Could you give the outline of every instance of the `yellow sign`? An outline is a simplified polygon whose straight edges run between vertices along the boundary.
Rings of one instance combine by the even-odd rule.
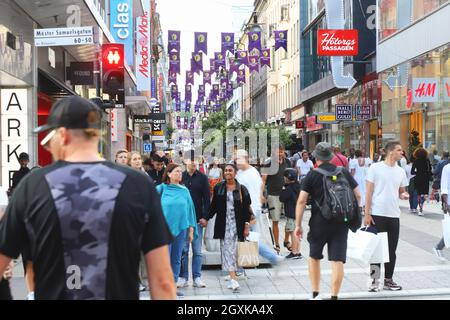
[[[163,136],[164,134],[162,130],[160,131],[153,131],[152,134],[154,136]]]
[[[335,114],[324,114],[322,115],[317,115],[317,122],[334,122],[336,121],[336,117]]]

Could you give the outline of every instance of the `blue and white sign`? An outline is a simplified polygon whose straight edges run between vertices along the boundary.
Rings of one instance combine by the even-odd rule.
[[[150,153],[152,150],[152,144],[150,143],[144,143],[143,145],[144,149],[144,153]]]
[[[340,104],[342,105],[337,104],[336,106],[335,104],[335,109],[336,121],[352,121],[353,117],[353,105],[348,105]]]
[[[133,38],[133,15],[132,0],[110,0],[110,29],[113,36],[114,40],[118,43],[124,44],[125,59],[128,65],[130,66],[134,65]]]

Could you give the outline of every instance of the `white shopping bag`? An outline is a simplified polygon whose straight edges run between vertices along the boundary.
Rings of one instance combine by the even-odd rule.
[[[378,244],[373,253],[371,259],[370,257],[369,263],[374,264],[388,263],[389,261],[389,252],[388,237],[387,232],[380,232],[376,235],[379,239]]]
[[[370,232],[364,231],[364,228],[358,230],[354,233],[349,229],[347,244],[347,257],[357,260],[361,262],[369,264],[369,262],[374,252],[378,245],[380,238],[375,234]]]
[[[212,219],[209,220],[207,225],[205,229],[205,236],[204,234],[205,246],[206,250],[210,252],[220,252],[220,240],[218,239],[214,239],[214,227],[216,218],[216,214]]]
[[[450,215],[448,214],[444,214],[444,220],[442,220],[443,231],[443,235],[444,241],[446,248],[449,248],[450,246]]]
[[[255,242],[259,242],[260,237],[260,233],[251,231],[250,230],[249,235],[247,238],[248,241]]]

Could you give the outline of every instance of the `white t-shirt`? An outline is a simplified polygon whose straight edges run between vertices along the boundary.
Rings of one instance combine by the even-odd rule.
[[[303,160],[304,159],[299,159],[296,164],[296,167],[299,169],[301,177],[302,176],[307,175],[311,169],[312,170],[314,167],[314,165],[312,161],[308,159],[305,163]]]
[[[449,195],[450,187],[450,164],[446,164],[448,165],[445,165],[442,171],[441,180],[441,193]],[[447,201],[450,206],[450,198],[448,195],[447,197]]]
[[[371,207],[372,209],[372,215],[394,218],[399,218],[401,213],[399,205],[399,188],[408,186],[408,182],[405,170],[398,166],[396,162],[393,167],[387,165],[384,161],[370,165],[366,179],[368,181],[374,183],[374,188]]]
[[[261,209],[261,195],[262,179],[257,169],[252,166],[246,170],[240,170],[237,172],[236,179],[239,183],[247,188],[249,192],[251,199],[251,206],[254,213],[257,214]]]
[[[416,176],[412,174],[411,175],[412,165],[413,164],[407,164],[404,169],[406,173],[408,181],[409,181],[414,177]]]

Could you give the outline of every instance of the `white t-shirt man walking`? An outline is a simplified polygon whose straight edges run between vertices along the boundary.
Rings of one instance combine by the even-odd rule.
[[[314,169],[314,165],[312,161],[309,158],[308,152],[303,150],[302,154],[302,158],[297,161],[296,166],[297,172],[299,179],[299,181],[306,176],[309,172],[309,171]]]
[[[409,185],[405,170],[396,164],[402,157],[402,146],[397,142],[389,142],[386,146],[386,160],[370,165],[366,179],[366,202],[364,224],[374,226],[378,232],[387,232],[388,236],[389,252],[389,263],[385,263],[385,269],[384,290],[398,291],[403,288],[392,280],[396,261],[396,250],[399,238],[399,230],[400,226],[399,219],[401,213],[400,208],[399,199],[405,200],[409,199],[409,195],[406,191],[405,187]],[[381,268],[379,264],[377,265],[371,265],[371,283],[369,287],[369,292],[374,292],[378,291],[380,286],[379,281]]]

